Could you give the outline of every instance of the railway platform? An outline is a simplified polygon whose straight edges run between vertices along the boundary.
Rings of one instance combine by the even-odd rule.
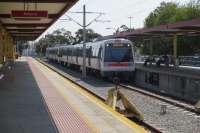
[[[0,81],[0,99],[1,105],[0,118],[0,131],[7,133],[13,133],[11,132],[20,133],[36,133],[51,133],[58,132],[65,133],[72,132],[91,133],[95,132],[114,133],[126,132],[139,133],[147,132],[144,128],[138,125],[116,112],[99,100],[68,80],[62,77],[48,68],[41,64],[33,58],[29,57],[22,57],[16,61],[13,68],[3,70],[4,77]]]

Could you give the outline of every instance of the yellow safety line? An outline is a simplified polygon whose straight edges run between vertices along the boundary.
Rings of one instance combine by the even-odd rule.
[[[95,126],[94,125],[85,115],[86,114],[83,114],[80,110],[73,102],[74,101],[69,100],[69,99],[65,94],[64,90],[56,87],[57,86],[53,85],[58,93],[64,98],[68,105],[69,104],[75,111],[76,112],[77,112],[80,118],[81,116],[82,120],[84,120],[89,127],[95,132],[93,133],[100,133],[99,129]],[[48,68],[49,70],[45,72],[49,73],[58,74],[56,73]],[[35,61],[34,59],[34,63],[38,63]],[[47,80],[49,80],[48,77]],[[42,65],[44,66],[43,63]],[[41,72],[41,67],[40,70]],[[54,84],[56,83],[55,81]],[[45,71],[44,69],[43,71]]]
[[[94,125],[89,119],[89,118],[85,116],[86,115],[82,113],[78,107],[74,104],[73,103],[70,99],[69,101],[69,99],[65,94],[64,90],[62,89],[60,89],[56,88],[57,92],[59,92],[60,96],[61,94],[62,96],[66,101],[79,115],[79,117],[81,117],[92,130],[96,133],[100,133],[99,129],[95,126]]]
[[[120,121],[122,122],[132,129],[138,133],[147,133],[147,132],[144,128],[133,122],[127,118],[125,116],[114,110],[99,99],[94,96],[79,86],[75,84],[71,81],[70,80],[65,78],[61,76],[57,77],[61,79],[67,84],[69,84],[75,89],[72,89],[78,92],[87,98],[92,102],[94,103],[109,113]],[[49,71],[53,71],[51,69],[44,65]],[[57,74],[56,71],[55,73]]]
[[[142,128],[138,125],[134,123],[125,117],[123,117],[125,116],[121,114],[112,109],[111,107],[107,105],[103,102],[83,89],[80,87],[76,85],[73,82],[69,81],[63,81],[67,83],[67,84],[71,84],[71,85],[76,91],[80,93],[84,96],[86,97],[91,101],[103,109],[111,114],[119,120],[125,124],[129,127],[135,130],[140,133],[144,133],[142,132],[146,133],[146,129],[145,131],[144,128]],[[67,80],[67,79],[64,78],[63,80]]]

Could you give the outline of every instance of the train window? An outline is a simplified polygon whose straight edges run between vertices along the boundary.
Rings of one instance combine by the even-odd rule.
[[[73,56],[73,50],[74,49],[70,48],[70,56]]]
[[[82,48],[80,48],[78,52],[80,57],[82,57],[83,53],[82,52]]]
[[[68,55],[68,51],[67,50],[69,49],[65,48],[64,50],[64,54],[67,55]]]
[[[102,48],[102,47],[99,48],[98,56],[99,60],[101,58]]]
[[[70,51],[68,47],[66,51],[68,53],[66,53],[68,57],[70,55]]]
[[[113,47],[109,45],[105,48],[105,54],[104,61],[107,62],[117,61],[118,62],[128,62],[133,61],[133,58],[132,51],[131,47],[123,47],[119,46],[121,47],[116,46],[118,47]]]
[[[67,51],[68,54],[66,55],[70,56],[70,48],[68,48]]]
[[[76,51],[73,47],[72,52],[72,56],[75,56],[75,53]]]
[[[65,55],[65,48],[62,49],[62,54]]]
[[[77,48],[76,51],[76,56],[79,57],[80,56],[79,53],[79,48]]]
[[[72,54],[71,48],[67,49],[69,50],[69,56],[73,55]]]
[[[63,51],[63,53],[66,57],[67,53],[67,48],[64,48]]]
[[[79,49],[75,48],[74,49],[73,53],[74,51],[73,55],[76,56],[77,56],[77,50]]]
[[[90,49],[88,48],[86,48],[86,57],[89,57],[90,51]]]
[[[91,59],[92,55],[92,46],[89,46],[91,47],[87,50],[89,50],[88,53],[88,57],[90,57]]]

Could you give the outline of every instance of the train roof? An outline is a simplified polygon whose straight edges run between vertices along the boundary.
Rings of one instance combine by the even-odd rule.
[[[101,40],[104,42],[112,42],[117,40],[122,41],[130,42],[130,40],[122,38],[115,38],[111,39]]]
[[[131,41],[127,39],[121,38],[115,38],[111,39],[99,40],[97,40],[93,42],[87,42],[86,45],[92,45],[102,43],[112,43],[116,41],[122,41],[126,43],[130,43]],[[66,47],[80,47],[84,44],[82,43],[77,43],[79,44],[71,45],[57,45],[54,47],[48,47],[51,48]]]

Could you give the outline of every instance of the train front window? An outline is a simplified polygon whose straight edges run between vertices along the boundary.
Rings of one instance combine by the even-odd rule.
[[[121,45],[117,44],[119,45],[111,44],[107,44],[105,48],[105,54],[104,61],[107,62],[129,62],[133,60],[133,57],[131,48],[130,44],[119,44]]]

